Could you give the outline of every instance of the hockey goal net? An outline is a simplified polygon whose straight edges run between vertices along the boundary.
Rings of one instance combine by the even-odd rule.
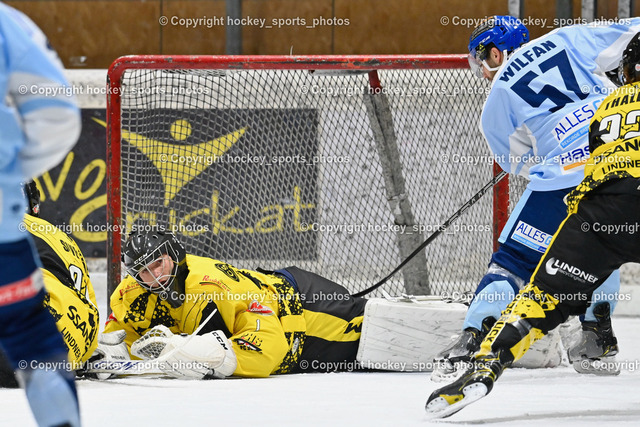
[[[219,56],[131,56],[118,59],[108,71],[108,238],[109,290],[113,290],[121,278],[120,249],[131,228],[159,224],[173,231],[189,252],[222,260],[243,268],[278,269],[294,264],[345,285],[353,294],[383,278],[494,175],[491,157],[477,124],[488,87],[469,72],[465,55],[420,56],[323,56],[300,57],[284,56],[237,57]],[[381,289],[393,294],[450,294],[472,290],[485,271],[497,232],[503,226],[509,206],[508,183],[501,181],[502,190],[480,200]]]

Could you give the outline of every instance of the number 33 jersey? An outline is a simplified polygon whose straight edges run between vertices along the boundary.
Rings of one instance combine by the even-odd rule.
[[[97,336],[99,328],[99,317],[94,290],[89,277],[85,260],[76,243],[65,233],[45,220],[25,214],[24,221],[27,230],[32,236],[42,263],[42,270],[45,287],[47,291],[45,298],[45,305],[53,316],[67,346],[69,350],[69,361],[74,369],[79,368],[91,355],[97,346]]]
[[[576,213],[578,203],[586,194],[609,181],[625,178],[640,178],[640,82],[636,82],[617,89],[614,93],[604,100],[591,122],[590,129],[590,146],[592,154],[585,168],[586,177],[568,197],[569,213]],[[634,192],[638,183],[632,182]]]
[[[577,186],[584,176],[584,166],[589,156],[588,132],[589,124],[602,100],[616,88],[603,73],[616,69],[627,43],[640,29],[640,17],[603,25],[586,24],[557,29],[524,45],[513,53],[496,73],[481,116],[481,129],[498,163],[505,171],[530,178],[529,188],[534,191],[550,191]]]

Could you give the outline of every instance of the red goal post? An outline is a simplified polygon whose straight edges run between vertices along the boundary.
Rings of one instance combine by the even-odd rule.
[[[119,57],[108,70],[107,113],[107,219],[109,227],[107,253],[109,294],[121,279],[120,261],[123,238],[133,226],[160,224],[173,229],[189,251],[227,261],[244,268],[276,268],[296,264],[346,285],[352,293],[369,286],[400,262],[436,227],[490,179],[496,168],[476,126],[487,87],[468,71],[467,55],[270,56],[168,56],[149,55]],[[392,293],[449,293],[453,290],[468,290],[480,277],[509,213],[509,185],[506,177],[494,189],[492,201],[478,203],[478,212],[470,212],[476,226],[487,218],[490,237],[464,237],[464,232],[445,233],[411,265],[385,288]],[[483,254],[447,255],[463,246]],[[443,161],[445,149],[449,160],[456,153],[468,153],[457,162]],[[450,265],[454,277],[439,276]],[[262,165],[250,163],[252,154],[264,161]],[[450,258],[463,258],[457,266]],[[487,234],[486,227],[476,232]]]

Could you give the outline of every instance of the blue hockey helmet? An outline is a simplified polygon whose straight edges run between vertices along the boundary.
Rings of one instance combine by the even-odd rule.
[[[470,37],[470,41],[468,46],[469,52],[469,62],[472,69],[477,75],[482,76],[482,69],[483,63],[492,47],[496,47],[501,51],[512,52],[519,47],[529,41],[529,31],[519,19],[511,16],[503,16],[497,15],[485,20],[474,29]]]

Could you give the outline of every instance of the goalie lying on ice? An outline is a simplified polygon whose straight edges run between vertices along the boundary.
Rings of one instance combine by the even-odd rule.
[[[345,288],[316,274],[293,267],[275,271],[254,271],[239,269],[221,261],[187,254],[175,236],[155,227],[150,231],[133,233],[127,240],[123,252],[123,261],[128,274],[113,293],[110,302],[112,313],[99,340],[98,352],[108,360],[128,358],[130,354],[141,359],[164,361],[155,368],[175,377],[198,378],[235,376],[260,377],[283,373],[345,371],[364,368],[403,371],[431,370],[434,351],[450,338],[464,314],[464,306],[439,302],[407,303],[352,297]]]
[[[134,355],[152,358],[161,353],[149,354],[142,350],[144,341],[151,341],[150,336],[142,337],[151,330],[154,336],[162,335],[161,341],[170,341],[164,354],[176,348],[172,356],[186,362],[207,361],[198,372],[166,372],[172,375],[189,377],[224,376],[264,377],[274,374],[305,371],[331,370],[339,362],[355,362],[366,299],[351,297],[345,288],[317,275],[294,267],[272,272],[242,270],[220,261],[187,254],[176,238],[160,229],[144,232],[135,232],[128,238],[123,251],[123,262],[128,273],[111,296],[110,304],[112,311],[105,328],[106,334],[121,330],[126,331],[125,343]],[[198,335],[186,342],[185,337],[170,334],[192,334],[201,325]],[[109,355],[111,345],[101,343],[99,347]],[[166,328],[153,328],[160,324]],[[110,344],[118,344],[117,339]]]

